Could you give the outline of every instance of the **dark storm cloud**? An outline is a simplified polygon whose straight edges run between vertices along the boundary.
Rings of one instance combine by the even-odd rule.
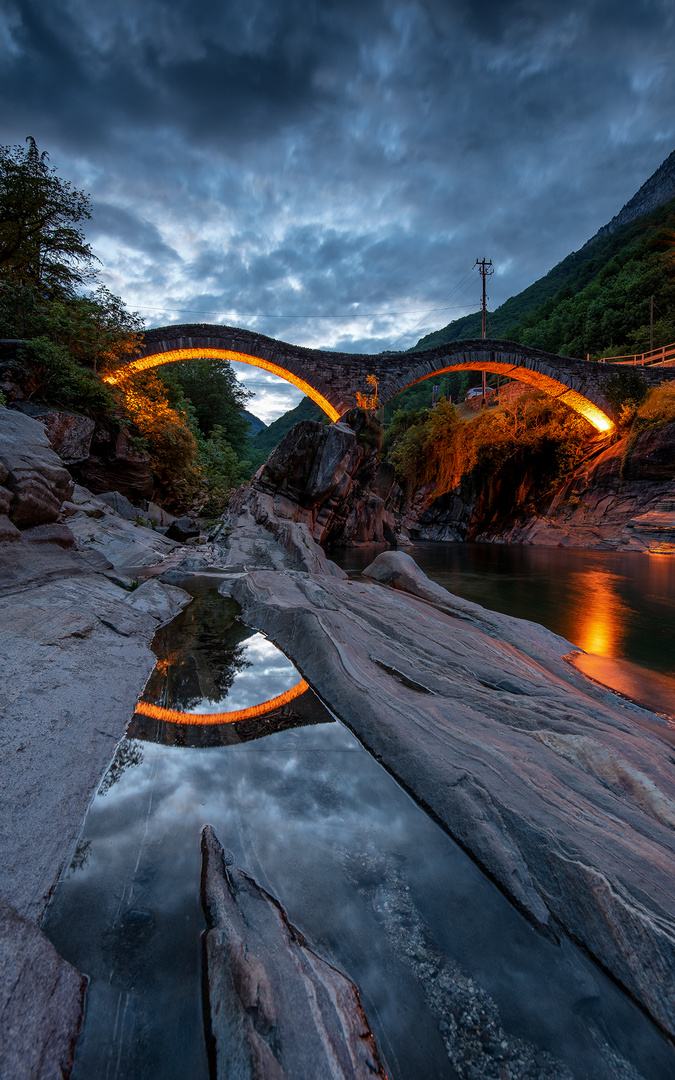
[[[497,270],[490,284],[493,306],[524,287],[581,244],[616,212],[675,146],[673,39],[674,12],[670,0],[543,2],[539,0],[341,0],[337,2],[228,2],[181,0],[5,0],[0,16],[0,99],[6,143],[33,134],[62,172],[93,193],[95,215],[91,235],[109,284],[152,323],[196,319],[235,321],[299,343],[348,348],[408,347],[423,333],[476,306],[479,290],[450,292],[479,256],[492,257]],[[353,316],[337,320],[269,317],[292,314]],[[424,316],[445,297],[447,306]]]

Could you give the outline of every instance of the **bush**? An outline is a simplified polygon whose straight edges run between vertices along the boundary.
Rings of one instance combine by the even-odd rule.
[[[652,389],[637,410],[636,414],[638,421],[642,421],[646,425],[657,425],[675,422],[675,380],[661,383],[661,385]]]
[[[620,415],[623,407],[638,407],[644,400],[647,395],[648,387],[641,375],[634,367],[628,367],[613,374],[605,382],[603,388],[606,396],[616,415]]]
[[[57,344],[45,337],[39,337],[22,344],[18,358],[28,371],[28,396],[94,415],[108,414],[114,410],[116,402],[113,392],[98,376],[80,366],[69,354],[68,350],[62,345]]]

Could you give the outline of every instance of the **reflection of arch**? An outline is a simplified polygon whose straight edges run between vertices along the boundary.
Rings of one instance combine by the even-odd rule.
[[[561,401],[586,418],[598,431],[607,432],[613,430],[613,408],[605,393],[608,380],[622,370],[621,365],[603,364],[551,354],[510,341],[484,339],[454,342],[424,351],[407,353],[351,354],[303,348],[239,328],[208,324],[171,325],[146,331],[141,342],[139,357],[128,365],[126,370],[137,371],[183,360],[213,357],[237,361],[262,368],[292,383],[318,404],[334,421],[357,404],[357,394],[367,392],[366,378],[372,374],[377,379],[379,402],[384,404],[405,388],[428,377],[451,371],[469,370],[494,372],[525,383]],[[640,374],[648,387],[657,385],[665,378],[675,377],[675,369],[640,369]],[[108,382],[115,382],[117,375],[106,376]]]
[[[279,708],[305,693],[308,689],[308,682],[302,680],[293,687],[281,694],[260,704],[237,710],[207,714],[188,713],[169,709],[143,701],[138,701],[135,712],[160,720],[181,724],[198,725],[211,725],[235,722],[242,720],[258,717]]]

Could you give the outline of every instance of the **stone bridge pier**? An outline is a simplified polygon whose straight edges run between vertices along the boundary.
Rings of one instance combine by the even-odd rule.
[[[464,370],[493,372],[523,382],[563,402],[583,416],[600,432],[611,432],[616,418],[606,395],[606,384],[613,374],[626,369],[621,365],[603,364],[548,353],[504,340],[478,340],[462,341],[415,353],[350,354],[302,348],[243,329],[211,324],[170,325],[144,333],[139,356],[128,365],[128,370],[146,370],[163,364],[202,358],[219,358],[249,364],[274,373],[298,387],[335,420],[357,404],[357,393],[368,394],[367,377],[373,375],[377,379],[379,401],[384,404],[405,388],[429,376]],[[640,368],[640,374],[649,385],[657,385],[665,379],[675,378],[675,368]]]

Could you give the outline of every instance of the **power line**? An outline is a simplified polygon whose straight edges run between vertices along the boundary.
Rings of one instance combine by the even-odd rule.
[[[449,292],[441,303],[424,314],[432,314],[448,308],[462,308],[466,305],[450,305],[446,303],[453,295],[473,274],[474,267],[472,267]],[[412,327],[399,336],[391,345],[395,345],[418,329],[424,320],[421,319]],[[467,287],[456,299],[460,299],[471,288],[471,282]]]
[[[398,312],[362,313],[357,312],[346,314],[280,314],[258,313],[244,313],[233,311],[218,312],[199,309],[186,309],[170,307],[155,307],[144,305],[139,305],[140,310],[167,312],[176,312],[200,314],[206,314],[225,317],[245,318],[298,319],[339,319],[362,318],[380,318],[420,313],[429,314],[438,309],[415,309]],[[465,305],[440,305],[444,306],[453,306],[459,309]]]

